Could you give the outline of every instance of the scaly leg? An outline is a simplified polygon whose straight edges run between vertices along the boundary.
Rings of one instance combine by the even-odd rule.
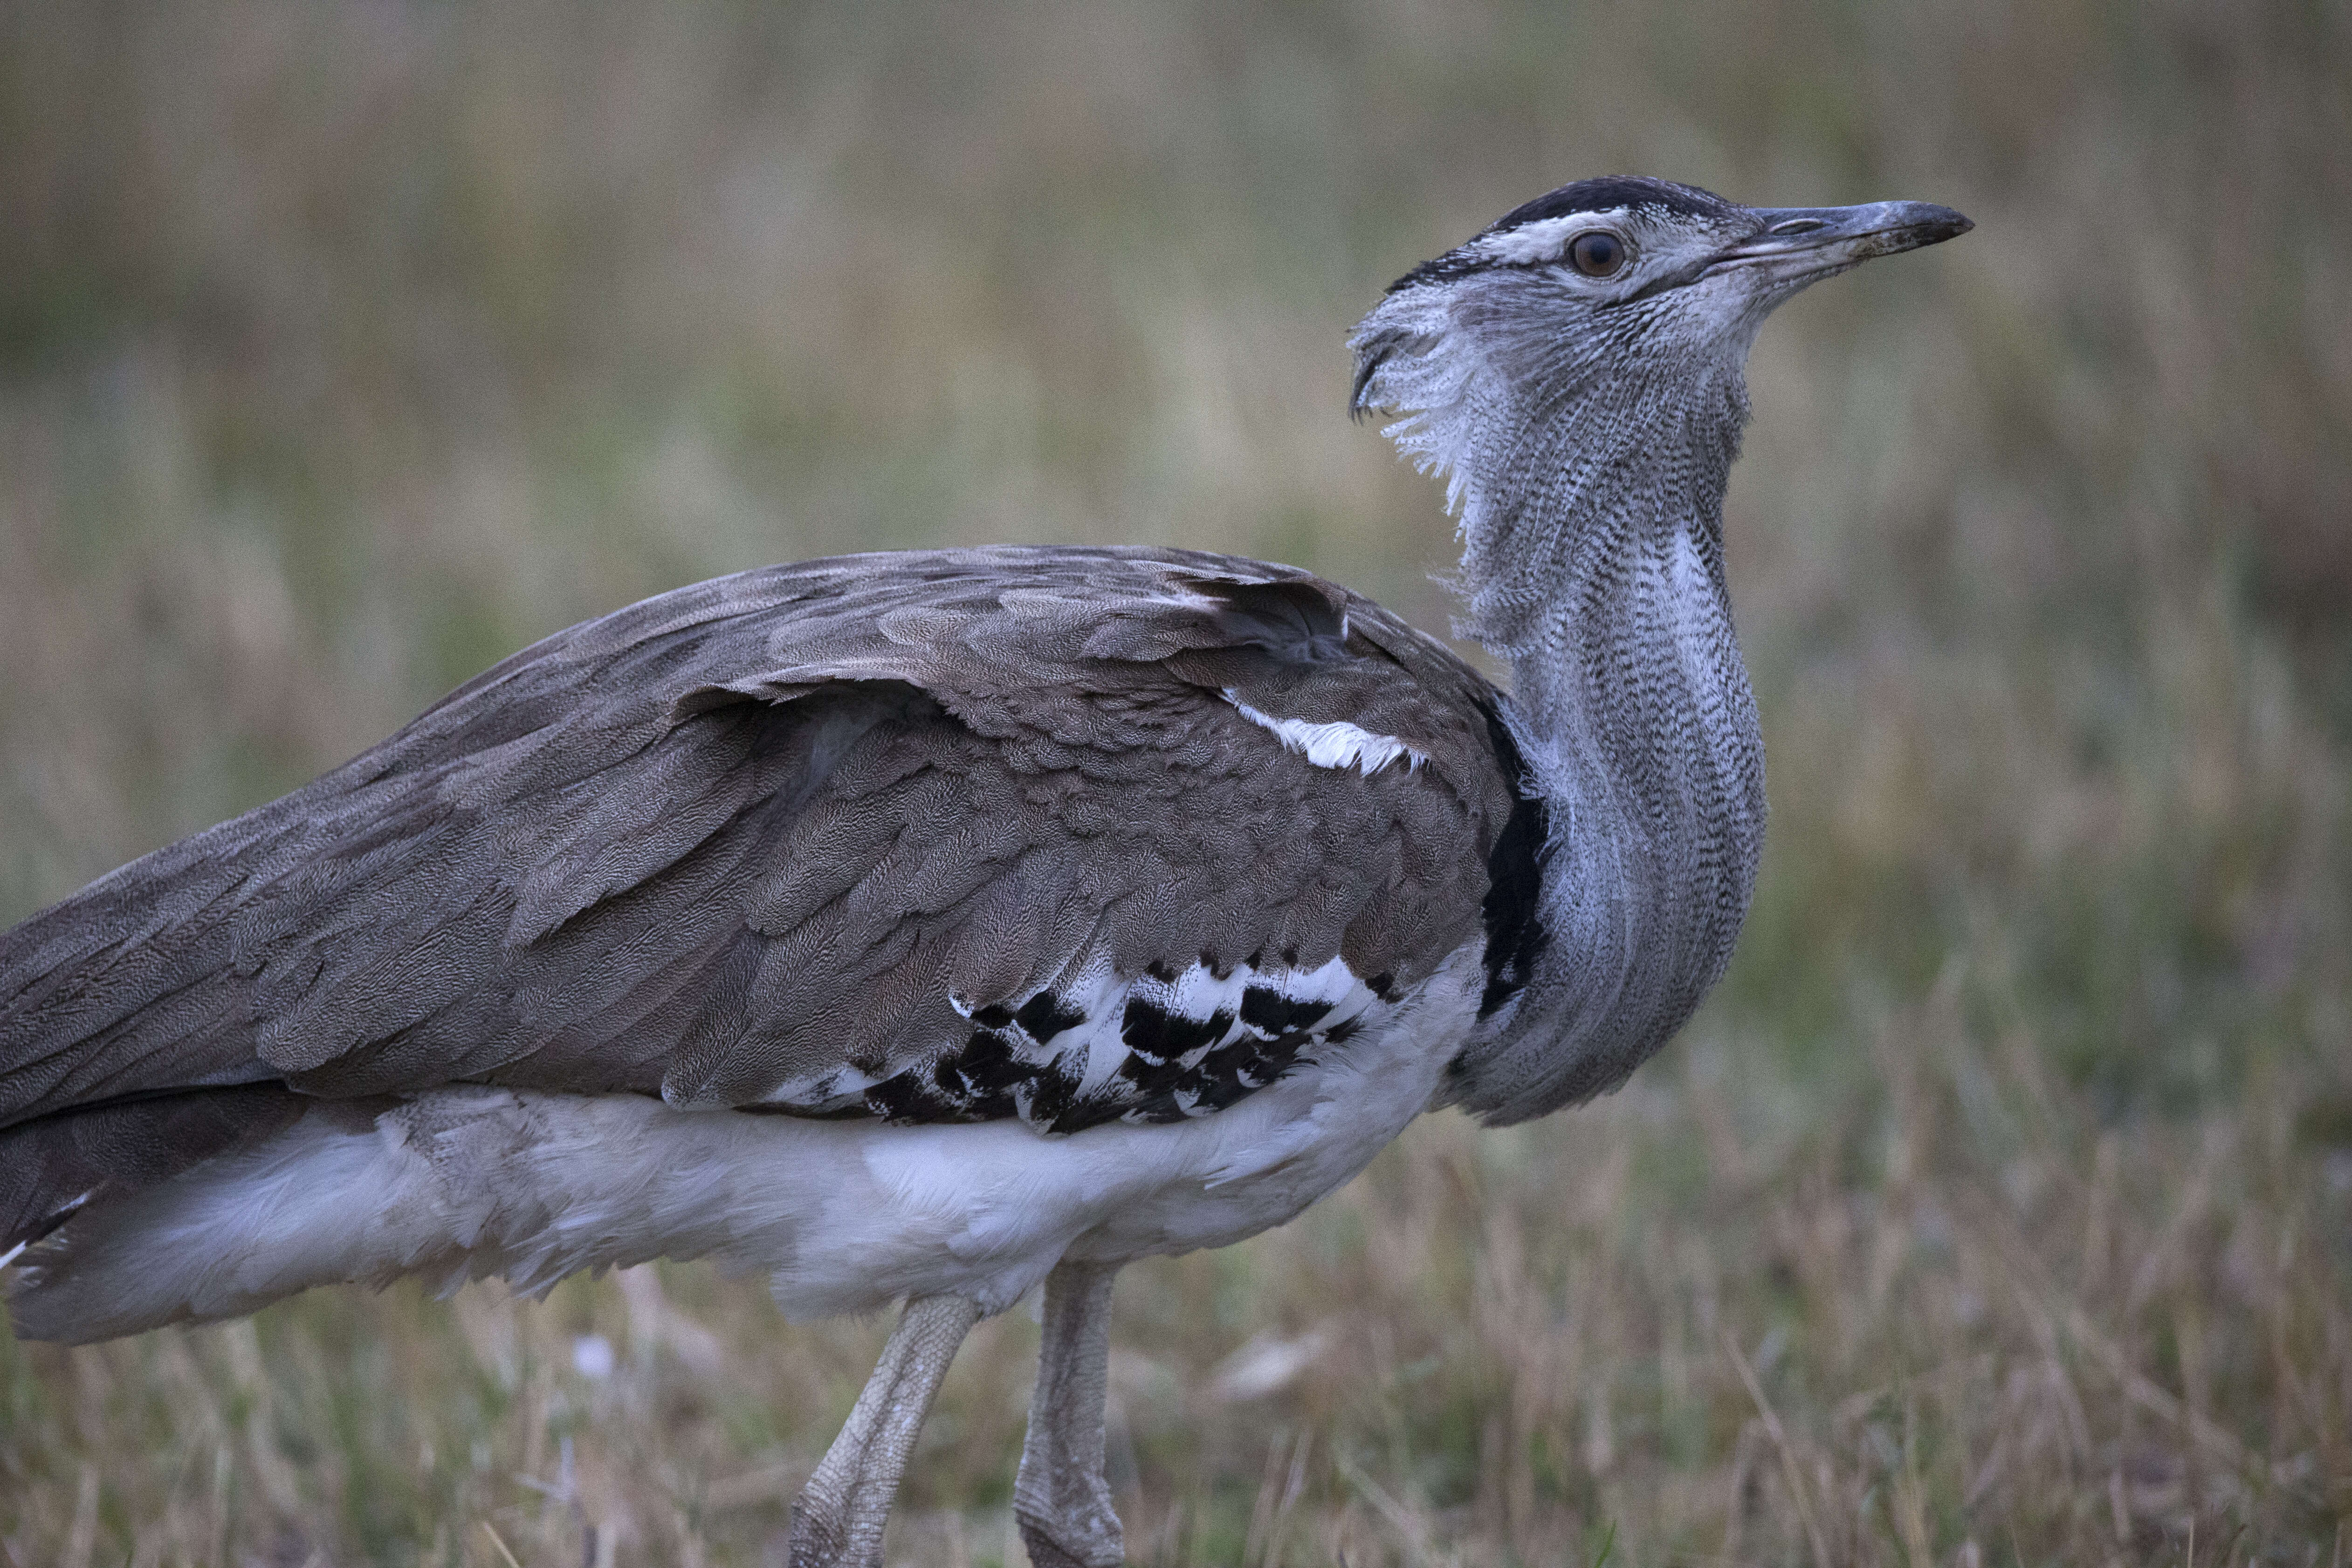
[[[960,1344],[981,1314],[976,1304],[960,1298],[941,1296],[911,1300],[844,1427],[809,1479],[795,1505],[788,1551],[789,1568],[878,1568],[888,1511],[929,1405]]]
[[[1045,1286],[1040,1364],[1014,1494],[1014,1511],[1034,1568],[1116,1568],[1124,1561],[1122,1531],[1104,1473],[1109,1305],[1116,1264],[1063,1262],[1049,1275]]]

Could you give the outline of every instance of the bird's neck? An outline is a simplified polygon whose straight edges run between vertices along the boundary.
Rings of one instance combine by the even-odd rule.
[[[1743,918],[1761,847],[1764,815],[1761,735],[1734,631],[1721,555],[1722,501],[1747,404],[1737,371],[1694,396],[1689,387],[1560,397],[1509,416],[1465,419],[1463,433],[1487,432],[1445,453],[1465,542],[1461,580],[1470,630],[1512,666],[1509,723],[1548,824],[1538,909],[1545,936],[1518,999],[1463,1059],[1465,1100],[1510,1121],[1611,1088],[1678,1027],[1723,969]]]

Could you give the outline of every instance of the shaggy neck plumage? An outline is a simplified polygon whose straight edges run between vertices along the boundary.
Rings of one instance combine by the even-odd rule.
[[[1613,1086],[1680,1026],[1729,957],[1760,854],[1764,812],[1760,736],[1732,626],[1721,556],[1721,506],[1747,405],[1737,360],[1710,374],[1645,384],[1615,382],[1591,364],[1453,363],[1441,343],[1417,362],[1383,364],[1374,390],[1408,416],[1391,430],[1405,451],[1446,474],[1465,546],[1456,586],[1468,605],[1465,627],[1513,667],[1509,724],[1549,822],[1539,913],[1546,939],[1522,994],[1457,1060],[1454,1089],[1463,1103],[1496,1121],[1519,1121]]]

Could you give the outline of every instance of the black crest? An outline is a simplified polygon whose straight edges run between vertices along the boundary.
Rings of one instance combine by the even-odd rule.
[[[1570,183],[1519,205],[1481,231],[1470,243],[1529,224],[1586,212],[1600,212],[1623,208],[1649,209],[1684,216],[1726,217],[1738,210],[1737,205],[1702,189],[1643,176],[1601,176]],[[1499,264],[1468,254],[1467,244],[1417,267],[1391,284],[1389,294],[1419,283],[1445,280]]]

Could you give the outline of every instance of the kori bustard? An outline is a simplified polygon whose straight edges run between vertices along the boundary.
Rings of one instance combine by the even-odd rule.
[[[675,591],[547,638],[466,685],[386,742],[296,793],[124,867],[0,937],[0,1232],[19,1334],[77,1342],[235,1314],[323,1282],[504,1276],[528,1289],[582,1268],[700,1256],[765,1270],[795,1316],[907,1307],[865,1394],[799,1499],[790,1552],[797,1568],[877,1563],[889,1503],[935,1388],[968,1328],[1044,1284],[1044,1351],[1014,1499],[1030,1556],[1045,1568],[1118,1563],[1121,1535],[1103,1474],[1108,1301],[1124,1261],[1234,1242],[1286,1220],[1349,1178],[1419,1113],[1449,1105],[1504,1124],[1612,1088],[1678,1028],[1724,966],[1746,909],[1766,818],[1760,741],[1724,583],[1720,507],[1745,415],[1744,359],[1766,314],[1814,279],[1965,231],[1966,218],[1921,203],[1770,211],[1650,178],[1604,178],[1549,193],[1401,279],[1354,331],[1354,410],[1394,412],[1388,434],[1445,482],[1461,532],[1465,626],[1511,668],[1507,690],[1374,604],[1300,570],[1181,550],[1006,548],[856,556],[755,571]]]

